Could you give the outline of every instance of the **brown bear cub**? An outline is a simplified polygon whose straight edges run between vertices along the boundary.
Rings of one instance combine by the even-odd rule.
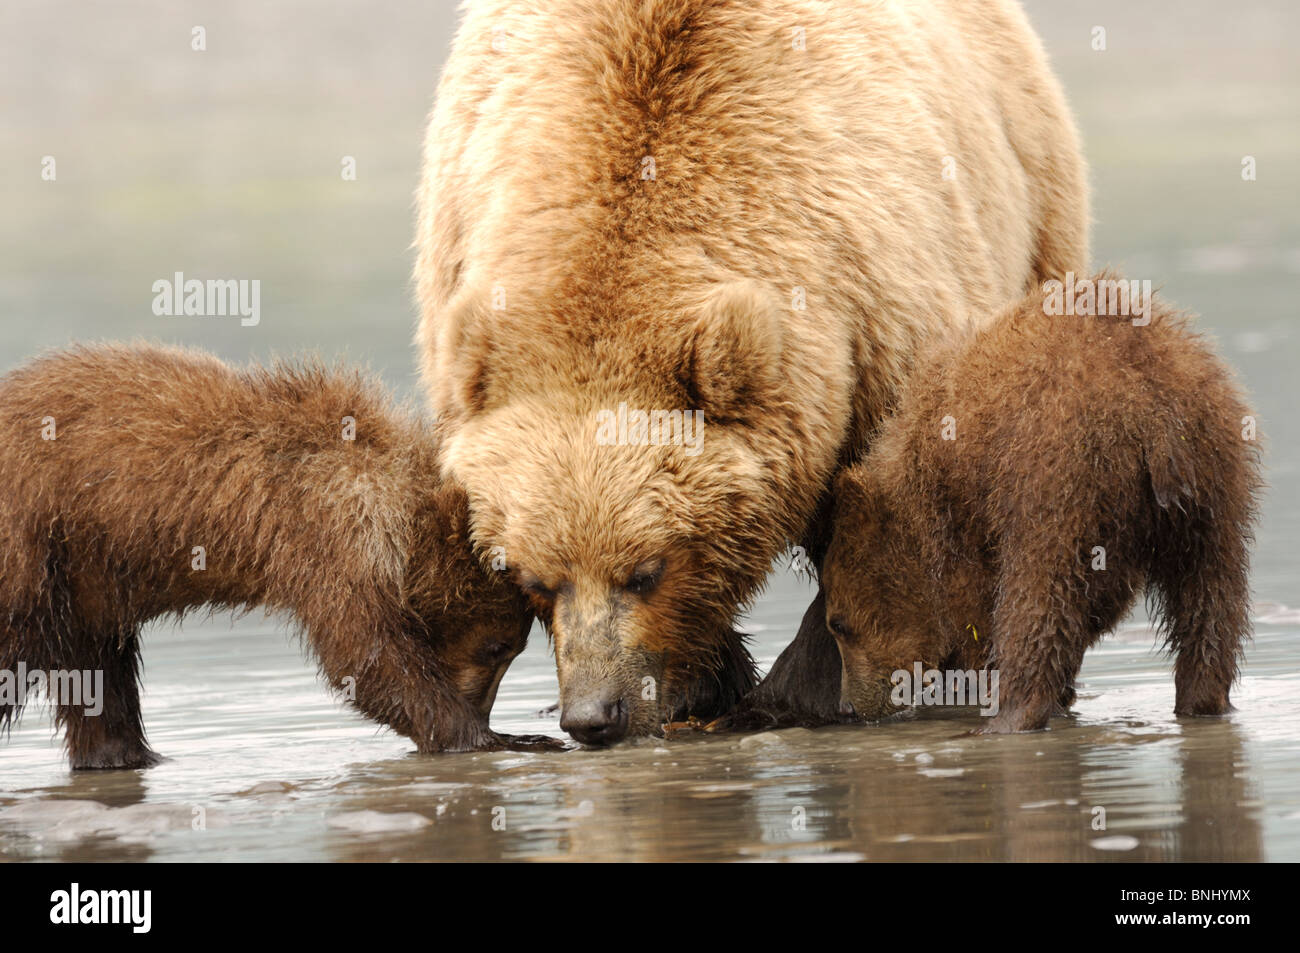
[[[488,716],[503,672],[524,646],[533,616],[515,585],[479,563],[470,546],[466,495],[438,478],[437,441],[361,376],[310,365],[237,370],[199,352],[149,346],[79,347],[33,361],[0,380],[0,482],[8,494],[0,520],[0,678],[8,674],[10,694],[0,694],[0,728],[19,715],[26,692],[12,696],[17,673],[102,673],[102,695],[93,708],[47,689],[74,768],[143,767],[159,760],[146,743],[139,701],[139,632],[145,621],[202,607],[279,610],[295,617],[325,676],[360,712],[410,738],[422,752],[489,748],[541,739],[506,739],[488,729]]]
[[[1250,628],[1247,568],[1260,479],[1254,422],[1228,369],[1180,315],[1151,297],[1140,316],[1051,316],[1043,295],[1035,293],[981,329],[924,350],[900,395],[895,414],[881,425],[866,456],[837,480],[833,535],[824,570],[828,622],[842,656],[841,706],[844,714],[876,720],[908,702],[899,671],[998,672],[996,711],[983,731],[1039,730],[1074,701],[1074,681],[1086,649],[1120,622],[1144,587],[1175,661],[1176,715],[1220,715],[1230,710],[1229,693]]]

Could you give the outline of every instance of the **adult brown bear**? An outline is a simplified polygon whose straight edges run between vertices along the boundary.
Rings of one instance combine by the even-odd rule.
[[[725,706],[748,685],[749,662],[730,625],[788,544],[800,541],[817,561],[828,485],[889,408],[918,342],[991,313],[1045,276],[1083,270],[1087,257],[1086,179],[1071,118],[1033,32],[1011,0],[906,0],[830,3],[794,0],[483,0],[466,6],[429,126],[418,223],[419,343],[429,396],[447,434],[444,468],[468,488],[477,543],[502,548],[555,638],[564,728],[580,741],[597,743],[652,731],[703,686],[716,687],[695,712]],[[818,600],[767,684],[767,703],[835,710],[840,664]]]

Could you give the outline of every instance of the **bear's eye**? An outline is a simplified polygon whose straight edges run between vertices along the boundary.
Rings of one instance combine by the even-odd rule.
[[[509,655],[512,650],[511,644],[507,642],[502,641],[487,644],[481,648],[481,656],[483,660],[489,663],[497,663]]]
[[[520,574],[519,583],[522,590],[527,594],[548,602],[554,601],[556,594],[555,590],[547,586],[537,577],[530,574]]]
[[[644,562],[637,566],[629,577],[624,587],[626,591],[642,596],[647,595],[657,587],[664,575],[665,561],[661,558],[655,558]]]
[[[838,638],[846,639],[850,638],[851,634],[848,624],[842,616],[835,616],[828,620],[828,626],[833,634]]]

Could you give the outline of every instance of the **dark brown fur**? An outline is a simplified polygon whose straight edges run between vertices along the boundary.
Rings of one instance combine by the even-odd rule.
[[[1073,702],[1075,677],[1086,649],[1123,618],[1144,586],[1163,627],[1166,645],[1175,654],[1176,714],[1218,715],[1230,710],[1229,695],[1249,631],[1248,554],[1260,485],[1257,443],[1242,438],[1243,418],[1250,414],[1226,366],[1180,316],[1156,300],[1148,326],[1134,326],[1128,317],[1046,316],[1038,293],[998,317],[988,328],[937,349],[921,360],[901,394],[898,412],[882,426],[867,457],[837,480],[834,535],[824,569],[828,626],[835,632],[843,659],[842,699],[861,717],[877,718],[891,711],[889,676],[918,662],[937,669],[997,668],[1000,679],[1000,711],[987,727],[994,732],[1038,729]],[[941,440],[942,419],[955,417],[956,440]],[[1092,568],[1097,546],[1105,548],[1105,571]]]
[[[360,375],[308,365],[236,370],[202,353],[157,347],[80,347],[33,361],[0,380],[0,482],[8,495],[0,521],[0,670],[103,670],[105,706],[98,718],[70,705],[55,710],[74,768],[146,766],[158,760],[145,741],[138,696],[139,628],[151,619],[204,607],[279,610],[295,617],[327,680],[362,713],[410,738],[424,752],[494,747],[503,741],[489,730],[487,718],[501,674],[524,646],[532,616],[517,588],[479,564],[470,546],[466,495],[438,477],[436,441]],[[192,568],[194,546],[206,549],[206,569]],[[54,418],[56,440],[43,439],[43,418]],[[355,440],[344,440],[344,417],[355,418]],[[0,706],[0,728],[20,713]]]

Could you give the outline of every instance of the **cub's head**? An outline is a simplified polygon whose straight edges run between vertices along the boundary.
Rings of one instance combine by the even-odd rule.
[[[442,679],[487,720],[501,680],[511,662],[524,650],[534,616],[524,597],[505,572],[484,564],[475,554],[470,538],[468,500],[463,490],[449,482],[440,482],[427,496],[415,515],[404,596],[407,604],[425,625]]]
[[[841,711],[871,721],[892,714],[898,707],[891,699],[891,678],[896,671],[911,671],[918,660],[928,667],[938,662],[940,647],[934,635],[925,594],[926,581],[909,528],[865,462],[844,470],[836,480],[832,540],[823,565],[822,582],[826,595],[826,623],[837,642],[842,660]]]

